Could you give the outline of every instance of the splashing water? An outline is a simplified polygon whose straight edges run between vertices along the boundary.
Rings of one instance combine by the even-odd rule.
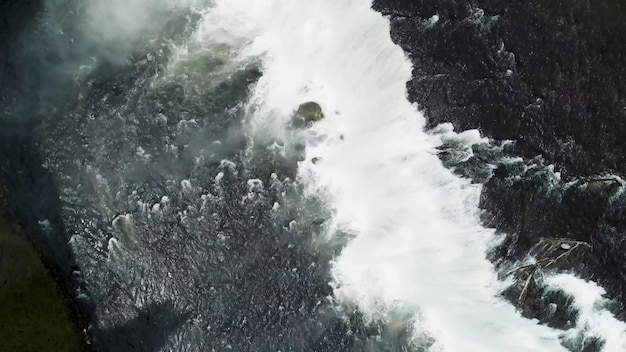
[[[224,28],[232,34],[251,40],[242,54],[263,57],[263,75],[250,98],[251,134],[281,136],[283,127],[299,103],[312,100],[320,103],[327,117],[304,134],[307,144],[307,160],[300,163],[299,177],[309,185],[309,191],[326,193],[335,214],[328,233],[341,230],[357,234],[335,262],[336,294],[339,299],[357,303],[364,312],[373,317],[399,304],[413,313],[416,336],[424,332],[435,339],[432,351],[555,351],[566,350],[559,344],[557,332],[520,316],[511,305],[497,298],[498,286],[492,266],[484,257],[494,232],[481,227],[476,219],[478,187],[454,176],[440,164],[434,149],[439,141],[424,132],[424,117],[406,99],[405,83],[411,76],[411,66],[401,50],[391,42],[387,21],[371,9],[368,1],[319,1],[313,2],[269,0],[250,3],[240,0],[217,1],[212,16],[222,18]],[[320,162],[313,164],[311,158],[319,158]]]
[[[545,276],[548,291],[561,291],[573,297],[578,319],[573,329],[562,333],[521,317],[512,305],[497,297],[502,284],[484,255],[496,237],[477,220],[479,187],[455,176],[440,162],[435,149],[454,131],[446,124],[436,135],[424,133],[425,117],[407,101],[405,83],[411,77],[411,64],[389,37],[389,23],[371,8],[367,0],[320,0],[312,2],[297,0],[239,0],[133,1],[115,2],[93,1],[85,11],[83,51],[96,54],[78,69],[91,72],[101,61],[110,61],[123,67],[130,52],[139,51],[147,34],[175,39],[153,42],[169,50],[160,50],[164,74],[146,80],[172,100],[167,87],[182,88],[186,98],[206,108],[208,96],[250,63],[261,62],[263,75],[255,86],[246,105],[246,131],[256,141],[288,140],[295,137],[284,128],[301,102],[317,101],[327,117],[310,128],[297,133],[295,138],[306,143],[306,159],[298,164],[298,178],[312,195],[326,199],[333,216],[324,226],[330,243],[341,232],[355,235],[333,263],[334,293],[339,303],[356,304],[368,319],[388,318],[390,329],[403,329],[406,318],[413,324],[415,344],[430,351],[565,351],[560,342],[601,336],[605,351],[621,351],[625,349],[626,327],[605,309],[600,287],[568,275]],[[239,304],[237,293],[254,297],[247,280],[236,293],[230,287],[217,287],[224,296],[213,296],[213,286],[202,292],[192,279],[207,283],[206,277],[221,278],[211,270],[220,265],[207,261],[208,246],[185,238],[175,261],[163,254],[160,246],[139,249],[130,233],[134,217],[123,215],[111,225],[119,229],[118,238],[108,238],[109,264],[132,285],[131,298],[103,304],[117,309],[98,311],[102,327],[134,316],[134,309],[174,297],[195,303],[195,313],[214,312],[227,298],[234,297],[232,307],[248,307],[255,304]],[[82,223],[70,242],[91,280],[91,294],[110,297],[103,267],[91,260],[99,250]],[[150,222],[171,210],[165,195],[157,203],[137,202],[143,210],[136,218],[138,233],[152,241],[152,229],[159,229],[167,240],[177,231],[176,221],[156,223]],[[231,348],[229,335],[221,342],[195,325],[216,323],[210,313],[205,317],[199,314],[170,341],[171,345],[201,348],[206,341]],[[182,189],[168,194],[204,205],[219,197],[200,195],[200,186],[186,179],[173,181]],[[180,223],[193,229],[195,234],[210,232],[202,221],[180,213]],[[126,138],[128,150],[137,150],[140,159],[148,160],[153,156],[135,143],[146,134],[131,130],[135,140]],[[181,135],[200,127],[195,119],[175,115]],[[452,138],[468,145],[484,141],[477,131],[467,131]],[[106,178],[93,170],[101,195],[113,193]],[[96,146],[92,153],[121,163],[120,154],[97,154],[102,144],[96,138],[86,138]],[[236,311],[244,323],[249,312],[235,308],[220,317],[230,323]],[[104,195],[100,201],[107,224],[114,210]],[[180,23],[163,21],[182,7]],[[231,339],[242,346],[256,330]],[[137,264],[145,265],[140,284],[134,282]],[[208,139],[198,133],[197,148],[205,148]],[[103,107],[102,117],[93,120],[103,123],[111,119]],[[168,116],[158,114],[159,126],[167,126]],[[258,272],[252,279],[275,284]],[[115,106],[111,107],[124,124],[128,114],[119,114]],[[259,182],[248,181],[248,188],[263,187]],[[165,258],[171,267],[152,263]],[[233,255],[233,271],[242,260]],[[214,181],[217,185],[225,174],[220,172]],[[188,286],[178,284],[183,275]],[[194,262],[187,267],[182,264],[187,259]],[[216,153],[221,142],[212,144]],[[203,117],[210,109],[199,109]],[[232,168],[223,161],[220,168]],[[162,332],[170,328],[151,327]],[[152,62],[151,54],[143,61]]]
[[[590,338],[601,337],[604,343],[603,351],[622,351],[626,350],[626,324],[616,319],[606,307],[609,302],[602,297],[605,293],[605,290],[594,283],[586,281],[569,274],[557,274],[546,279],[546,287],[550,290],[557,291],[561,291],[574,298],[574,306],[578,311],[579,317],[575,327],[568,330],[563,334],[563,338],[567,341],[583,341]]]

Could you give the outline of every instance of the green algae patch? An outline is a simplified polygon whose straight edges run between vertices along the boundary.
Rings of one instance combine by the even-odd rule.
[[[74,323],[73,314],[70,301],[50,274],[39,255],[17,225],[11,224],[3,213],[0,217],[0,351],[60,351],[64,352],[85,351],[85,333]]]

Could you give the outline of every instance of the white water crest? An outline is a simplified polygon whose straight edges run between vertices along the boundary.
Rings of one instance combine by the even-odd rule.
[[[485,257],[486,251],[495,239],[493,231],[482,227],[477,219],[479,187],[455,176],[440,163],[435,151],[440,139],[424,132],[425,119],[416,107],[407,101],[405,83],[411,78],[411,65],[400,48],[390,40],[388,20],[371,9],[369,1],[343,0],[298,1],[294,0],[217,0],[210,11],[211,27],[221,27],[233,37],[248,38],[241,56],[262,58],[263,74],[249,100],[250,133],[284,139],[284,127],[299,104],[306,101],[317,101],[327,117],[303,134],[307,144],[307,159],[299,164],[299,178],[309,186],[310,192],[324,192],[334,213],[328,236],[339,230],[352,232],[355,236],[334,263],[335,293],[340,300],[356,303],[369,317],[383,316],[388,310],[400,307],[413,313],[416,337],[424,333],[435,339],[430,351],[566,351],[559,341],[559,332],[520,316],[512,305],[498,297],[499,284],[492,266]],[[312,158],[321,160],[314,164]]]
[[[626,324],[616,319],[610,311],[606,307],[609,302],[603,297],[606,291],[595,283],[586,281],[569,274],[559,274],[546,278],[545,284],[549,290],[561,291],[574,298],[573,306],[578,312],[579,316],[575,327],[566,331],[563,335],[564,338],[571,341],[583,341],[590,338],[601,337],[604,342],[603,351],[612,352],[626,351]]]

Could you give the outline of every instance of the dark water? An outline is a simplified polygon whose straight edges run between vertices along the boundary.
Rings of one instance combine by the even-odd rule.
[[[182,42],[197,25],[199,14],[184,9],[153,14],[163,20],[131,41],[134,45],[101,46],[80,29],[86,8],[72,1],[3,2],[2,6],[0,161],[0,179],[15,213],[34,229],[39,229],[41,248],[58,264],[69,292],[76,292],[78,303],[90,318],[94,343],[100,351],[248,351],[396,351],[421,350],[409,341],[409,326],[379,322],[367,323],[355,307],[336,306],[332,293],[329,263],[343,244],[323,248],[315,244],[319,227],[329,213],[314,199],[303,205],[302,186],[293,181],[298,153],[282,155],[261,142],[247,139],[242,130],[242,102],[262,73],[258,63],[251,62],[232,71],[225,80],[218,74],[227,67],[227,60],[218,54],[185,68],[185,75],[164,76],[172,47]],[[477,128],[496,145],[513,140],[503,148],[477,147],[471,159],[460,162],[451,157],[455,143],[443,147],[440,157],[447,166],[485,185],[481,200],[486,224],[511,235],[490,256],[499,267],[526,256],[543,237],[571,238],[591,244],[590,250],[570,260],[559,270],[573,270],[600,283],[615,302],[614,313],[623,318],[624,291],[623,188],[624,148],[622,144],[625,46],[620,39],[626,22],[623,4],[606,1],[596,5],[585,2],[536,1],[511,3],[466,0],[461,1],[375,1],[373,8],[391,17],[391,36],[409,55],[414,64],[413,79],[407,83],[410,99],[424,109],[430,127],[451,121],[458,130]],[[568,328],[577,318],[567,311],[567,296],[545,292],[534,286],[522,308],[523,314],[559,328]],[[592,352],[603,345],[594,339],[570,348]],[[546,314],[550,302],[563,307],[559,314]],[[515,300],[520,288],[514,287],[504,295]],[[508,156],[523,156],[518,163],[503,162]],[[275,202],[285,205],[278,211],[271,209]],[[435,14],[438,22],[426,25]]]

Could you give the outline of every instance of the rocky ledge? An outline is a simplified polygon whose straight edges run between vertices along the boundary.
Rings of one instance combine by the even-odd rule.
[[[565,327],[573,317],[544,309],[557,303],[563,312],[568,312],[564,297],[549,297],[533,284],[538,272],[573,269],[579,276],[597,281],[617,304],[613,310],[621,318],[625,318],[626,290],[626,221],[623,215],[626,204],[624,193],[626,169],[626,58],[626,42],[621,39],[626,30],[626,6],[622,1],[552,0],[533,0],[518,2],[491,0],[424,0],[418,1],[374,0],[374,8],[391,18],[391,38],[404,49],[413,64],[413,77],[407,84],[409,99],[418,104],[425,114],[430,128],[450,121],[458,131],[477,129],[499,147],[499,153],[475,147],[469,160],[450,166],[448,150],[441,160],[463,175],[484,183],[480,206],[486,211],[484,222],[506,236],[506,240],[490,256],[500,268],[518,268],[519,285],[506,294],[527,315],[555,326]],[[496,168],[479,177],[472,175],[481,165],[490,164]],[[537,256],[537,263],[527,266],[519,262],[533,254]]]

